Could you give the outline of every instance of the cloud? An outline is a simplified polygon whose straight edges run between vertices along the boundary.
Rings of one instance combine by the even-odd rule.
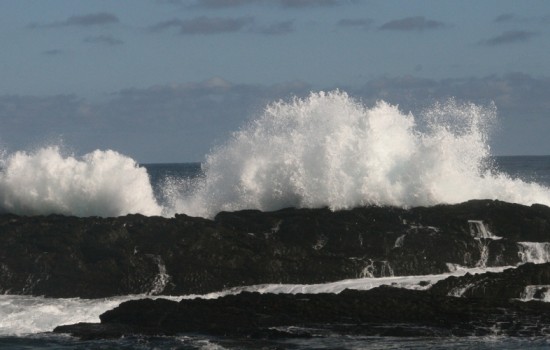
[[[73,16],[69,18],[65,21],[65,25],[82,26],[86,26],[101,25],[117,23],[120,21],[117,16],[113,14],[103,12],[101,13],[92,14],[77,16]]]
[[[364,29],[368,29],[374,21],[372,19],[366,18],[363,18],[359,19],[342,19],[336,24],[341,27],[358,27]]]
[[[108,99],[93,103],[73,95],[53,96],[34,96],[0,95],[0,144],[11,150],[34,148],[61,137],[74,152],[81,154],[98,148],[113,149],[133,157],[142,162],[199,161],[217,143],[221,143],[250,118],[258,115],[269,102],[294,95],[305,96],[311,88],[308,84],[297,82],[269,85],[238,84],[216,77],[205,81],[182,84],[173,84],[120,90],[110,95]]]
[[[550,108],[550,101],[545,96],[550,96],[550,78],[542,77],[538,78],[522,73],[511,73],[502,76],[494,75],[478,78],[453,78],[439,80],[420,78],[412,76],[405,76],[390,78],[381,78],[368,81],[365,85],[358,89],[353,89],[353,93],[372,103],[377,100],[382,99],[392,103],[398,104],[405,110],[418,110],[436,100],[442,100],[454,97],[459,99],[476,103],[485,104],[494,101],[498,107],[501,117],[511,120],[519,120],[524,117],[548,119]]]
[[[162,4],[166,4],[179,5],[183,4],[183,0],[155,0],[156,3]]]
[[[46,50],[41,53],[44,55],[53,56],[60,55],[64,53],[64,51],[60,49],[49,49],[51,50]]]
[[[148,28],[152,32],[159,32],[174,27],[181,27],[183,21],[179,19],[173,19],[171,20],[163,21],[156,24]]]
[[[550,147],[550,139],[545,135],[550,128],[550,100],[546,97],[550,95],[550,78],[544,77],[535,77],[521,73],[512,73],[501,76],[495,75],[477,78],[459,78],[437,80],[420,78],[412,76],[404,76],[392,78],[382,78],[369,81],[361,88],[347,90],[352,94],[359,97],[366,103],[370,105],[381,99],[393,104],[398,104],[400,109],[405,112],[411,111],[416,116],[421,115],[423,111],[437,101],[444,101],[450,98],[455,98],[459,101],[467,101],[482,105],[489,105],[492,101],[496,105],[498,114],[497,127],[492,130],[490,141],[491,148],[494,154],[545,154]]]
[[[152,32],[161,32],[172,28],[176,28],[180,34],[189,35],[196,35],[200,34],[204,35],[237,32],[244,30],[248,28],[250,33],[254,33],[266,35],[282,35],[294,32],[294,20],[279,21],[265,26],[258,25],[253,27],[255,21],[253,17],[230,18],[213,18],[202,16],[187,20],[175,19],[160,22],[148,28]]]
[[[158,23],[150,27],[150,31],[155,32],[163,31],[173,27],[178,28],[180,34],[191,35],[197,35],[201,34],[204,35],[225,33],[238,32],[255,21],[252,17],[230,18],[214,18],[202,16],[187,20],[175,19]]]
[[[73,95],[41,96],[0,95],[0,122],[3,126],[3,130],[0,133],[0,141],[9,148],[14,149],[20,149],[30,147],[36,147],[37,144],[47,142],[53,139],[57,139],[69,130],[75,130],[78,128],[77,124],[81,123],[81,128],[87,128],[86,123],[82,123],[78,111],[79,106],[83,104],[82,100]]]
[[[110,95],[108,99],[93,103],[73,95],[37,96],[0,95],[0,141],[10,150],[34,147],[48,140],[57,139],[61,136],[76,153],[88,152],[97,148],[111,148],[131,156],[142,162],[200,161],[212,147],[223,142],[242,125],[261,114],[267,104],[280,99],[288,100],[295,95],[299,97],[307,96],[312,86],[300,81],[271,85],[237,84],[218,77],[204,81],[120,90]],[[532,154],[550,149],[550,139],[544,135],[550,128],[550,78],[515,73],[500,76],[496,75],[477,78],[426,79],[413,76],[385,77],[366,81],[361,87],[337,86],[370,106],[381,99],[398,106],[405,113],[411,111],[416,115],[436,101],[443,101],[449,98],[486,105],[494,101],[498,109],[501,130],[492,143],[494,152],[501,154]],[[518,137],[516,133],[524,133],[524,138]],[[324,87],[329,91],[335,87]]]
[[[253,4],[258,4],[271,5],[275,4],[284,8],[302,8],[313,7],[334,6],[338,5],[343,1],[333,0],[197,0],[189,7],[208,8],[219,8],[236,7]],[[156,0],[164,3],[183,4],[183,0]]]
[[[515,31],[507,31],[501,34],[479,42],[480,45],[491,46],[496,46],[510,44],[526,42],[530,41],[534,37],[538,35],[538,33],[534,32],[517,30]]]
[[[100,36],[86,37],[83,41],[84,43],[97,44],[101,44],[105,45],[112,46],[122,45],[124,42],[109,35],[98,35]]]
[[[53,22],[48,24],[40,24],[34,23],[30,25],[31,28],[50,27],[55,27],[78,26],[87,27],[91,26],[106,25],[112,24],[119,23],[119,20],[117,16],[113,14],[105,12],[96,13],[83,15],[76,15],[70,17],[64,21],[57,22]]]
[[[335,6],[339,4],[340,3],[336,0],[279,0],[279,2],[283,7],[290,8],[302,8],[309,7],[330,6]]]
[[[277,22],[265,27],[263,27],[257,30],[258,33],[268,35],[282,35],[292,33],[294,30],[294,21],[292,20],[289,20],[285,21]]]
[[[218,18],[198,17],[193,19],[182,22],[180,29],[180,34],[213,34],[239,31],[254,20],[250,17],[234,18]]]
[[[106,130],[124,130],[135,135],[141,140],[127,146],[127,153],[139,155],[139,160],[158,161],[199,161],[211,148],[225,140],[249,119],[261,113],[267,103],[296,94],[303,96],[310,90],[310,86],[300,82],[272,85],[235,84],[219,77],[215,77],[204,81],[182,84],[160,85],[142,89],[126,89],[114,93],[111,100],[95,107],[94,111]],[[107,143],[117,147],[114,143],[123,137],[115,137]],[[143,147],[136,151],[136,143]]]
[[[505,13],[498,16],[494,19],[494,22],[499,23],[509,22],[518,20],[518,16],[512,13]]]
[[[514,13],[503,13],[495,18],[494,21],[495,23],[504,24],[508,23],[515,24],[513,23],[530,24],[545,24],[550,23],[550,15],[548,14],[540,16],[524,17],[518,15]]]
[[[245,5],[250,4],[263,2],[263,0],[197,0],[194,6],[199,7],[213,8],[232,7]]]
[[[420,31],[436,29],[444,27],[445,25],[444,23],[439,21],[426,19],[425,17],[421,16],[417,16],[415,17],[409,17],[390,21],[385,23],[378,28],[381,30],[387,30],[410,31]]]

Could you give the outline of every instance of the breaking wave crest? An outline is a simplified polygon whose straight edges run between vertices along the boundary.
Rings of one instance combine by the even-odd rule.
[[[169,211],[207,217],[211,217],[220,211],[231,211],[243,209],[275,210],[285,207],[329,207],[335,210],[365,205],[390,205],[406,207],[444,203],[456,203],[472,199],[496,199],[525,204],[540,203],[550,205],[550,189],[540,185],[519,180],[493,170],[489,161],[490,151],[487,140],[487,130],[496,117],[495,106],[484,107],[452,100],[434,106],[415,118],[412,114],[404,114],[397,107],[381,101],[370,109],[341,91],[313,93],[305,99],[294,98],[291,102],[280,101],[267,106],[263,115],[233,135],[227,143],[207,156],[204,166],[205,176],[191,196],[174,200]]]
[[[245,209],[275,210],[286,207],[329,207],[335,210],[365,205],[390,205],[404,207],[461,202],[472,199],[496,199],[528,205],[534,203],[550,205],[550,188],[513,178],[492,168],[487,132],[496,115],[496,107],[449,101],[435,105],[416,116],[405,114],[396,106],[381,101],[369,108],[341,91],[311,93],[307,98],[276,102],[267,106],[264,113],[237,132],[223,145],[210,153],[203,164],[203,174],[195,179],[172,177],[164,179],[155,194],[146,169],[137,165],[135,161],[114,151],[95,151],[82,157],[64,156],[58,147],[45,147],[33,152],[20,151],[0,157],[0,211],[28,215],[55,213],[82,216],[117,216],[131,213],[172,216],[177,213],[213,218],[218,212]]]
[[[117,216],[132,213],[141,213],[145,215],[160,215],[162,210],[155,200],[147,171],[143,168],[138,167],[135,161],[114,151],[95,151],[78,158],[71,156],[63,156],[58,146],[42,148],[33,152],[19,151],[3,157],[0,175],[0,211],[26,215],[53,214],[51,213],[81,216]]]

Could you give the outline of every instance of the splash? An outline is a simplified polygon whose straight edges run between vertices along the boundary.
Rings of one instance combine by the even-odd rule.
[[[541,264],[545,263],[550,262],[550,242],[517,242],[519,249],[518,255],[523,263],[530,263]]]
[[[336,210],[368,205],[409,207],[461,202],[472,199],[496,199],[529,205],[535,203],[550,205],[550,188],[516,179],[494,169],[490,161],[487,131],[495,119],[496,109],[493,105],[484,107],[452,100],[435,105],[416,116],[405,114],[397,107],[382,101],[370,108],[340,91],[312,93],[307,98],[276,102],[267,106],[263,114],[237,132],[223,145],[210,153],[203,164],[203,175],[194,178],[173,176],[162,179],[155,194],[146,170],[138,166],[135,161],[114,151],[95,151],[82,157],[64,156],[58,147],[45,147],[33,152],[20,151],[0,157],[0,211],[28,215],[49,214],[53,213],[82,216],[117,216],[131,213],[171,216],[177,213],[213,218],[218,212],[246,209],[275,210],[287,207],[327,207]]]
[[[140,295],[131,295],[97,299],[63,298],[49,298],[33,296],[13,295],[0,295],[0,336],[21,336],[35,333],[50,332],[57,326],[82,322],[100,322],[99,316],[105,312],[114,308],[126,301],[146,298],[155,299],[159,297],[142,294]],[[163,296],[164,299],[179,300],[182,298],[167,296]]]
[[[370,109],[341,91],[312,93],[305,99],[294,98],[291,102],[279,101],[268,106],[260,117],[233,135],[228,142],[208,155],[204,164],[204,177],[191,196],[173,199],[171,211],[210,218],[220,211],[247,209],[274,210],[286,207],[329,207],[334,210],[370,205],[409,207],[461,202],[472,199],[496,199],[525,204],[540,203],[550,205],[550,189],[534,183],[527,183],[495,171],[488,160],[490,155],[487,131],[496,114],[495,106],[483,107],[468,103],[459,103],[453,100],[433,106],[416,118],[411,114],[404,114],[397,107],[382,101]]]
[[[137,166],[135,161],[114,151],[95,151],[80,158],[62,155],[58,146],[42,148],[34,152],[19,151],[3,157],[0,175],[0,211],[25,215],[34,215],[55,213],[60,214],[82,216],[117,216],[132,213],[140,213],[146,215],[160,215],[162,208],[156,203],[146,170]]]

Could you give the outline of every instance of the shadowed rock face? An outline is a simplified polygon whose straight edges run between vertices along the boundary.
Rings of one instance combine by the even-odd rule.
[[[318,283],[365,276],[414,275],[448,272],[448,263],[471,267],[481,264],[488,266],[514,265],[521,262],[519,242],[550,242],[550,208],[538,205],[529,207],[496,201],[472,201],[461,204],[409,209],[370,207],[334,212],[324,209],[287,209],[274,212],[244,211],[218,214],[214,220],[178,215],[174,218],[147,217],[136,215],[114,218],[48,216],[40,217],[0,216],[0,293],[42,295],[56,297],[80,297],[93,298],[136,293],[167,294],[207,293],[234,286],[267,283]],[[467,220],[482,220],[487,230],[503,239],[477,239],[473,237]]]

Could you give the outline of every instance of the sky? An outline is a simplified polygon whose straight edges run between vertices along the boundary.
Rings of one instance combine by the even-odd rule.
[[[498,112],[498,123],[490,142],[494,155],[548,155],[550,149],[550,1],[538,0],[432,0],[110,0],[3,0],[0,5],[0,147],[6,152],[35,149],[48,144],[61,144],[72,153],[83,154],[98,149],[113,149],[144,163],[201,161],[210,150],[220,144],[272,101],[307,95],[311,91],[340,89],[370,105],[381,99],[414,113],[432,103],[452,97],[485,105],[495,102]]]

